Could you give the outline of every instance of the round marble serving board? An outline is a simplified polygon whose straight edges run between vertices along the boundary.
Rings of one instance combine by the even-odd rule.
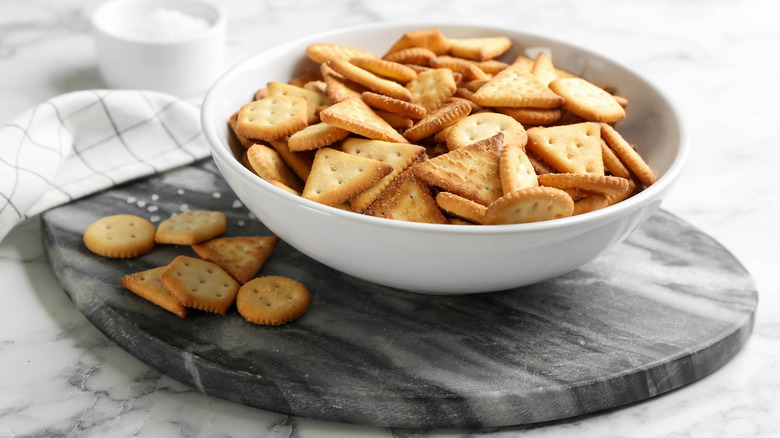
[[[268,235],[272,234],[239,203],[209,159],[193,165],[121,186],[43,213],[44,243],[51,266],[77,308],[99,329],[138,359],[201,392],[270,411],[332,421],[410,428],[454,427],[465,428],[524,424],[568,418],[644,400],[702,378],[725,364],[749,340],[758,298],[754,282],[741,264],[715,240],[666,211],[657,212],[630,238],[582,268],[552,280],[504,292],[455,296],[429,296],[378,286],[330,269],[281,242],[258,275],[285,275],[307,284],[312,296],[309,311],[297,321],[276,328],[249,324],[233,309],[223,316],[194,311],[184,320],[117,286],[120,278],[126,274],[166,264],[179,254],[195,256],[189,247],[159,246],[139,259],[111,260],[88,253],[80,238],[87,225],[102,216],[123,213],[136,214],[157,222],[185,209],[222,210],[228,215],[228,235]]]

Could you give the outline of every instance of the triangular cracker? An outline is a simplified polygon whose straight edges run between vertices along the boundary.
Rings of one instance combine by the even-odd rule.
[[[410,171],[405,171],[393,181],[369,208],[366,212],[368,215],[412,222],[444,224],[448,223],[436,202],[427,183]]]
[[[380,117],[357,95],[335,104],[324,110],[319,114],[322,121],[330,125],[335,126],[368,138],[393,142],[408,143],[408,141],[385,121]]]
[[[271,254],[279,240],[278,236],[242,236],[240,237],[225,237],[212,239],[190,247],[203,259],[215,263],[221,267],[237,281],[242,285],[254,277]]]
[[[415,174],[429,183],[486,206],[503,195],[500,179],[500,152],[503,141],[503,133],[499,133],[491,138],[466,146],[436,157],[412,167]]]
[[[159,280],[160,276],[167,266],[163,266],[147,270],[126,275],[120,280],[119,284],[145,299],[183,318],[189,313],[189,308],[180,303],[162,284]]]
[[[527,130],[528,140],[527,148],[558,171],[566,173],[587,173],[599,175],[604,175],[604,166],[601,151],[601,129],[599,124],[591,122],[585,122],[576,124],[547,127],[537,127]]]
[[[395,178],[425,152],[425,148],[417,145],[402,143],[396,143],[365,139],[349,138],[343,142],[341,147],[342,151],[352,154],[381,161],[392,165],[394,170],[371,186],[350,199],[351,208],[357,212],[363,212],[380,194],[391,182]]]
[[[383,162],[340,151],[329,147],[317,150],[310,175],[303,190],[302,196],[313,201],[333,206],[346,200],[369,187],[381,178],[392,172],[393,166]]]
[[[407,84],[412,96],[412,103],[425,108],[427,112],[431,112],[437,109],[454,94],[457,89],[457,85],[451,70],[444,68],[427,70],[421,73],[414,79]]]
[[[564,103],[564,99],[555,93],[542,83],[522,64],[514,64],[501,71],[476,91],[472,98],[474,102],[482,106],[499,107],[518,107],[551,108],[559,107]]]
[[[511,48],[512,42],[509,38],[500,36],[494,37],[466,38],[449,38],[450,44],[449,54],[459,57],[479,61],[483,61],[494,58],[501,55]]]
[[[450,46],[449,39],[437,28],[429,28],[427,29],[422,29],[409,31],[403,34],[388,50],[385,56],[403,49],[414,47],[419,47],[428,49],[438,55],[446,53]]]

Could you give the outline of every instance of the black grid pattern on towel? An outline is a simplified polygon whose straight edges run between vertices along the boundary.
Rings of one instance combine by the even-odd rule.
[[[200,158],[185,147],[198,139],[201,134],[197,131],[188,138],[181,140],[174,135],[174,129],[165,122],[164,113],[184,101],[172,100],[159,108],[155,108],[153,100],[147,93],[140,91],[142,99],[148,106],[150,116],[120,130],[105,99],[114,91],[108,90],[104,91],[92,90],[94,99],[66,114],[62,114],[62,109],[51,101],[44,102],[33,109],[27,127],[12,123],[0,126],[0,129],[18,129],[24,133],[19,145],[0,145],[0,147],[17,147],[15,161],[11,163],[1,159],[3,163],[14,169],[14,180],[10,193],[0,193],[0,214],[7,209],[13,210],[19,221],[29,217],[22,207],[14,204],[13,199],[20,187],[20,174],[31,175],[45,182],[50,190],[59,191],[69,202],[75,199],[73,194],[67,190],[68,186],[81,183],[90,178],[99,177],[105,178],[111,186],[125,181],[118,181],[110,175],[119,168],[132,164],[143,164],[150,169],[146,172],[140,172],[139,176],[155,173],[171,166],[167,163],[156,163],[160,157],[178,149],[190,157],[184,162],[192,162]],[[78,159],[81,164],[92,173],[66,182],[59,187],[50,179],[33,169],[20,165],[19,160],[22,145],[33,145],[57,153],[62,159],[66,145],[58,144],[59,151],[35,141],[30,134],[30,129],[43,106],[51,106],[58,120],[60,130],[66,129],[68,120],[82,112],[100,104],[110,125],[110,136],[86,145],[74,144],[70,158]],[[142,128],[146,124],[158,124],[174,146],[173,148],[162,148],[155,154],[150,155],[145,158],[139,157],[127,143],[124,134],[130,130]],[[126,163],[100,170],[90,165],[89,160],[84,158],[83,153],[94,148],[107,147],[115,147],[118,143],[136,162]],[[104,153],[114,153],[108,150]],[[111,141],[115,139],[119,142]]]

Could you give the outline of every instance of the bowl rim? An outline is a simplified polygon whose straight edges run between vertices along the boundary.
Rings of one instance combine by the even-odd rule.
[[[658,194],[666,191],[679,177],[690,153],[690,141],[685,121],[674,102],[658,86],[641,74],[613,59],[571,42],[541,34],[512,29],[504,26],[476,24],[472,22],[446,21],[393,20],[352,26],[313,34],[271,47],[251,55],[230,67],[214,82],[205,95],[201,107],[201,130],[219,167],[223,161],[242,178],[248,182],[257,184],[273,195],[328,216],[333,216],[354,222],[397,230],[422,231],[428,233],[482,235],[529,233],[601,224],[615,220],[650,203]],[[634,76],[661,97],[670,110],[678,128],[679,141],[678,150],[666,172],[651,186],[629,198],[606,208],[580,215],[557,219],[527,223],[492,225],[466,225],[421,223],[381,218],[343,210],[303,198],[279,189],[246,169],[233,155],[226,139],[220,139],[213,124],[215,103],[221,89],[235,77],[242,73],[258,58],[278,53],[284,53],[295,47],[346,34],[365,30],[378,31],[412,26],[437,27],[463,27],[500,32],[505,31],[570,47],[591,57],[599,58],[619,66]]]

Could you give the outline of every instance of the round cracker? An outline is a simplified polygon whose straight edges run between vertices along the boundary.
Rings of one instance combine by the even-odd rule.
[[[527,142],[527,135],[523,126],[512,117],[500,113],[488,112],[479,112],[481,113],[472,114],[456,122],[448,132],[446,139],[447,146],[449,150],[454,150],[493,136],[499,132],[504,132],[504,144],[509,144],[518,145],[523,149]]]
[[[484,223],[489,225],[527,223],[549,220],[571,216],[573,212],[573,200],[564,190],[548,187],[531,187],[512,192],[501,197],[489,205],[484,216]]]
[[[302,283],[286,277],[278,276],[265,276],[251,280],[243,285],[239,290],[236,299],[237,311],[250,322],[263,325],[279,325],[295,320],[304,314],[309,307],[310,297],[308,290]]]
[[[146,219],[133,215],[121,214],[101,218],[89,225],[83,233],[83,242],[91,252],[101,256],[113,258],[129,258],[139,256],[153,249],[155,245],[155,226]]]

